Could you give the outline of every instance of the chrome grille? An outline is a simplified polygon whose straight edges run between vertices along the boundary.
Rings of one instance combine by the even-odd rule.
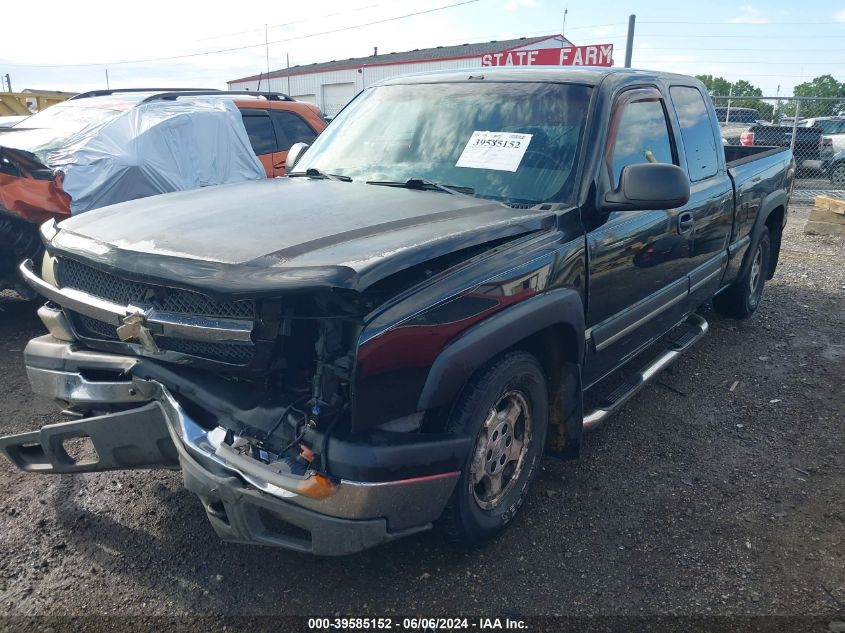
[[[77,328],[82,330],[80,333],[87,337],[94,338],[101,338],[115,341],[119,340],[116,331],[116,326],[92,318],[85,315],[77,314],[73,314],[77,323]]]
[[[226,343],[199,341],[166,337],[156,337],[156,342],[162,349],[221,362],[241,365],[249,363],[254,353],[253,344]]]
[[[124,279],[70,259],[61,259],[57,271],[59,286],[78,289],[94,296],[122,305],[135,305],[141,307],[151,307],[164,312],[196,316],[224,318],[254,319],[254,302],[249,300],[220,302],[195,292],[177,289],[164,288]],[[229,364],[245,365],[252,361],[255,346],[251,343],[240,343],[190,340],[165,336],[154,336],[160,349]],[[116,326],[75,312],[69,312],[72,322],[79,335],[87,339],[118,341]]]
[[[61,286],[74,288],[121,305],[129,305],[150,306],[162,311],[189,315],[227,318],[254,319],[254,302],[249,300],[219,302],[199,293],[187,290],[167,288],[127,280],[73,260],[62,258],[58,267],[58,280]]]

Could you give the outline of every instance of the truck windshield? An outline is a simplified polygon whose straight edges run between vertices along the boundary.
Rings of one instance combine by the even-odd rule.
[[[548,201],[563,202],[573,198],[575,174],[591,92],[590,87],[574,84],[479,82],[391,85],[368,89],[351,103],[315,142],[296,167],[293,174],[304,174],[309,169],[362,182],[399,183],[415,180],[474,191],[474,195],[513,204],[535,204]]]

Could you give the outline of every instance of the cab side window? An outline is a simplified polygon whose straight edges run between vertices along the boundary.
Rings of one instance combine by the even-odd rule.
[[[609,156],[608,164],[613,177],[613,186],[617,185],[623,168],[628,165],[640,163],[673,163],[673,149],[665,112],[662,100],[658,98],[647,97],[628,102],[622,105],[623,110],[619,116],[615,140]]]
[[[713,126],[711,122],[706,104],[700,91],[692,87],[675,86],[670,88],[670,96],[679,120],[683,145],[685,152],[688,172],[691,181],[698,181],[716,175],[718,167],[717,145]]]

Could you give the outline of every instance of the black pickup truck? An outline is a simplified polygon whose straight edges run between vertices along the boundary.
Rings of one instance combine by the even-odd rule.
[[[198,496],[216,532],[225,540],[280,546],[320,554],[346,554],[437,526],[456,542],[481,543],[513,521],[544,456],[577,457],[582,433],[598,424],[707,332],[707,323],[696,310],[711,299],[718,311],[742,318],[753,314],[776,267],[795,166],[788,148],[722,146],[715,111],[702,84],[691,77],[625,69],[485,69],[395,78],[361,92],[306,152],[293,148],[289,178],[216,187],[124,203],[41,227],[46,250],[43,262],[21,265],[26,281],[49,302],[38,311],[50,334],[30,341],[24,357],[33,390],[59,400],[68,420],[0,440],[2,450],[19,468],[36,473],[67,473],[143,468],[181,468],[186,487]]]

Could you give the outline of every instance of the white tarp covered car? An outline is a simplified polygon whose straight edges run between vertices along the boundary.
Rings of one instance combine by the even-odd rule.
[[[135,93],[63,102],[31,117],[13,132],[0,136],[0,146],[28,151],[49,169],[63,172],[63,190],[71,197],[70,210],[75,214],[116,203],[162,193],[192,189],[200,187],[266,178],[266,173],[252,148],[239,110],[231,100],[187,96],[172,100],[143,100],[147,95]]]

